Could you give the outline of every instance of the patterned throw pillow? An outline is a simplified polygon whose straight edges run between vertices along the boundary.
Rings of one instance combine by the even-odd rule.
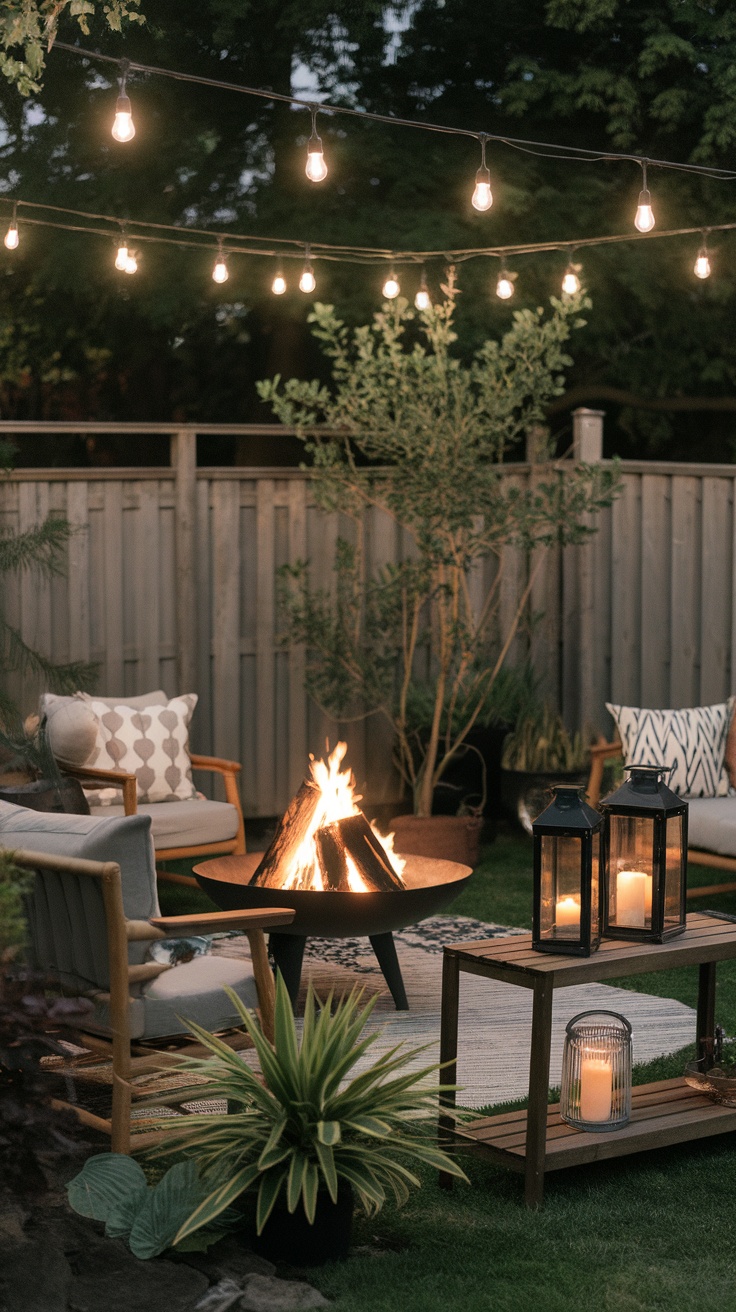
[[[657,764],[673,768],[667,782],[670,788],[681,797],[706,797],[725,796],[729,794],[729,780],[724,764],[726,741],[735,699],[709,706],[676,710],[654,710],[610,704],[606,705],[618,728],[626,764]]]
[[[98,721],[97,741],[86,765],[136,774],[138,803],[145,804],[167,801],[189,800],[197,796],[193,783],[189,750],[189,724],[198,699],[197,694],[187,694],[173,699],[165,705],[154,704],[144,707],[133,707],[122,703],[112,707],[92,697],[88,702]],[[105,789],[97,792],[95,799],[96,805],[120,801],[120,790]]]

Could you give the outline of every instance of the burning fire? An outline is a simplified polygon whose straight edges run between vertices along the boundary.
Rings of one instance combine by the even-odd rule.
[[[310,757],[310,771],[312,783],[319,791],[319,797],[305,835],[295,852],[283,879],[283,889],[310,889],[323,890],[324,883],[315,840],[317,831],[330,824],[361,813],[358,804],[362,799],[356,790],[356,782],[352,771],[339,769],[348,750],[346,742],[339,742],[326,761]],[[393,872],[400,881],[405,865],[404,860],[394,853],[394,834],[382,835],[372,822],[371,828],[383,847]],[[369,884],[364,880],[351,856],[346,854],[349,890],[355,892],[371,892]]]

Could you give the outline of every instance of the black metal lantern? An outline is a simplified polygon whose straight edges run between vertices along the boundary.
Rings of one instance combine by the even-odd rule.
[[[553,800],[532,825],[534,844],[534,896],[532,945],[535,950],[587,956],[598,948],[600,939],[601,836],[604,818],[584,802],[581,789],[567,785],[553,786]]]
[[[614,938],[661,943],[684,932],[685,926],[688,805],[665,784],[663,777],[669,773],[669,769],[652,765],[627,766],[631,778],[600,804],[605,817],[605,855],[604,934]]]

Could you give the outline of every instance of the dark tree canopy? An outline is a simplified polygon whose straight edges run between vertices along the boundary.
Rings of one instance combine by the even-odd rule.
[[[108,53],[285,92],[315,83],[333,99],[384,112],[522,137],[733,167],[736,126],[736,8],[727,0],[527,0],[523,6],[492,0],[428,0],[394,10],[389,24],[384,4],[220,0],[146,0],[146,23],[117,33],[95,29],[95,44]],[[110,139],[116,72],[52,50],[40,94],[23,100],[12,86],[0,87],[6,195],[136,218],[303,239],[428,249],[630,232],[641,177],[635,164],[564,164],[496,145],[488,150],[496,202],[488,215],[476,215],[468,202],[479,154],[473,142],[343,119],[319,120],[331,173],[318,188],[303,176],[308,114],[285,106],[141,75],[130,79],[137,130],[134,141],[122,147]],[[268,290],[275,269],[269,260],[235,260],[224,289],[211,282],[209,255],[166,247],[146,247],[135,278],[117,274],[107,241],[26,226],[18,252],[2,252],[0,288],[0,410],[5,417],[238,420],[266,419],[254,383],[276,372],[311,377],[320,370],[305,326],[310,299],[295,290],[278,299]],[[691,271],[698,243],[691,238],[595,250],[585,255],[585,282],[594,301],[570,381],[578,403],[594,404],[601,387],[610,449],[623,454],[732,459],[735,413],[651,407],[684,398],[728,399],[734,392],[736,353],[731,327],[733,235],[712,235],[712,279],[700,284]],[[557,287],[566,256],[561,254],[519,258],[515,301],[501,304],[494,295],[495,262],[475,260],[460,266],[459,347],[468,357],[479,341],[508,327],[513,306],[542,304]],[[658,228],[730,221],[735,184],[651,170]],[[317,294],[352,322],[367,321],[381,296],[378,271],[342,265],[319,265]],[[550,421],[565,445],[570,412],[556,407]],[[89,458],[71,442],[54,446],[58,460]],[[62,18],[59,39],[73,40],[77,29]],[[440,265],[429,269],[430,285],[438,286]],[[233,458],[223,446],[213,458]],[[626,403],[645,398],[650,409]]]

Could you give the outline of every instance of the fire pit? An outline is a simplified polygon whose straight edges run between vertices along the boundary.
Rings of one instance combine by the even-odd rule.
[[[409,1008],[393,940],[393,931],[424,919],[452,901],[465,886],[472,872],[470,868],[451,861],[394,854],[392,836],[379,835],[367,822],[359,808],[353,774],[339,771],[347,746],[341,742],[326,762],[311,760],[311,777],[303,784],[287,810],[266,853],[216,858],[193,868],[203,890],[225,910],[274,906],[292,907],[297,913],[288,931],[270,934],[271,953],[295,1002],[300,980],[306,938],[368,936],[398,1010]]]

